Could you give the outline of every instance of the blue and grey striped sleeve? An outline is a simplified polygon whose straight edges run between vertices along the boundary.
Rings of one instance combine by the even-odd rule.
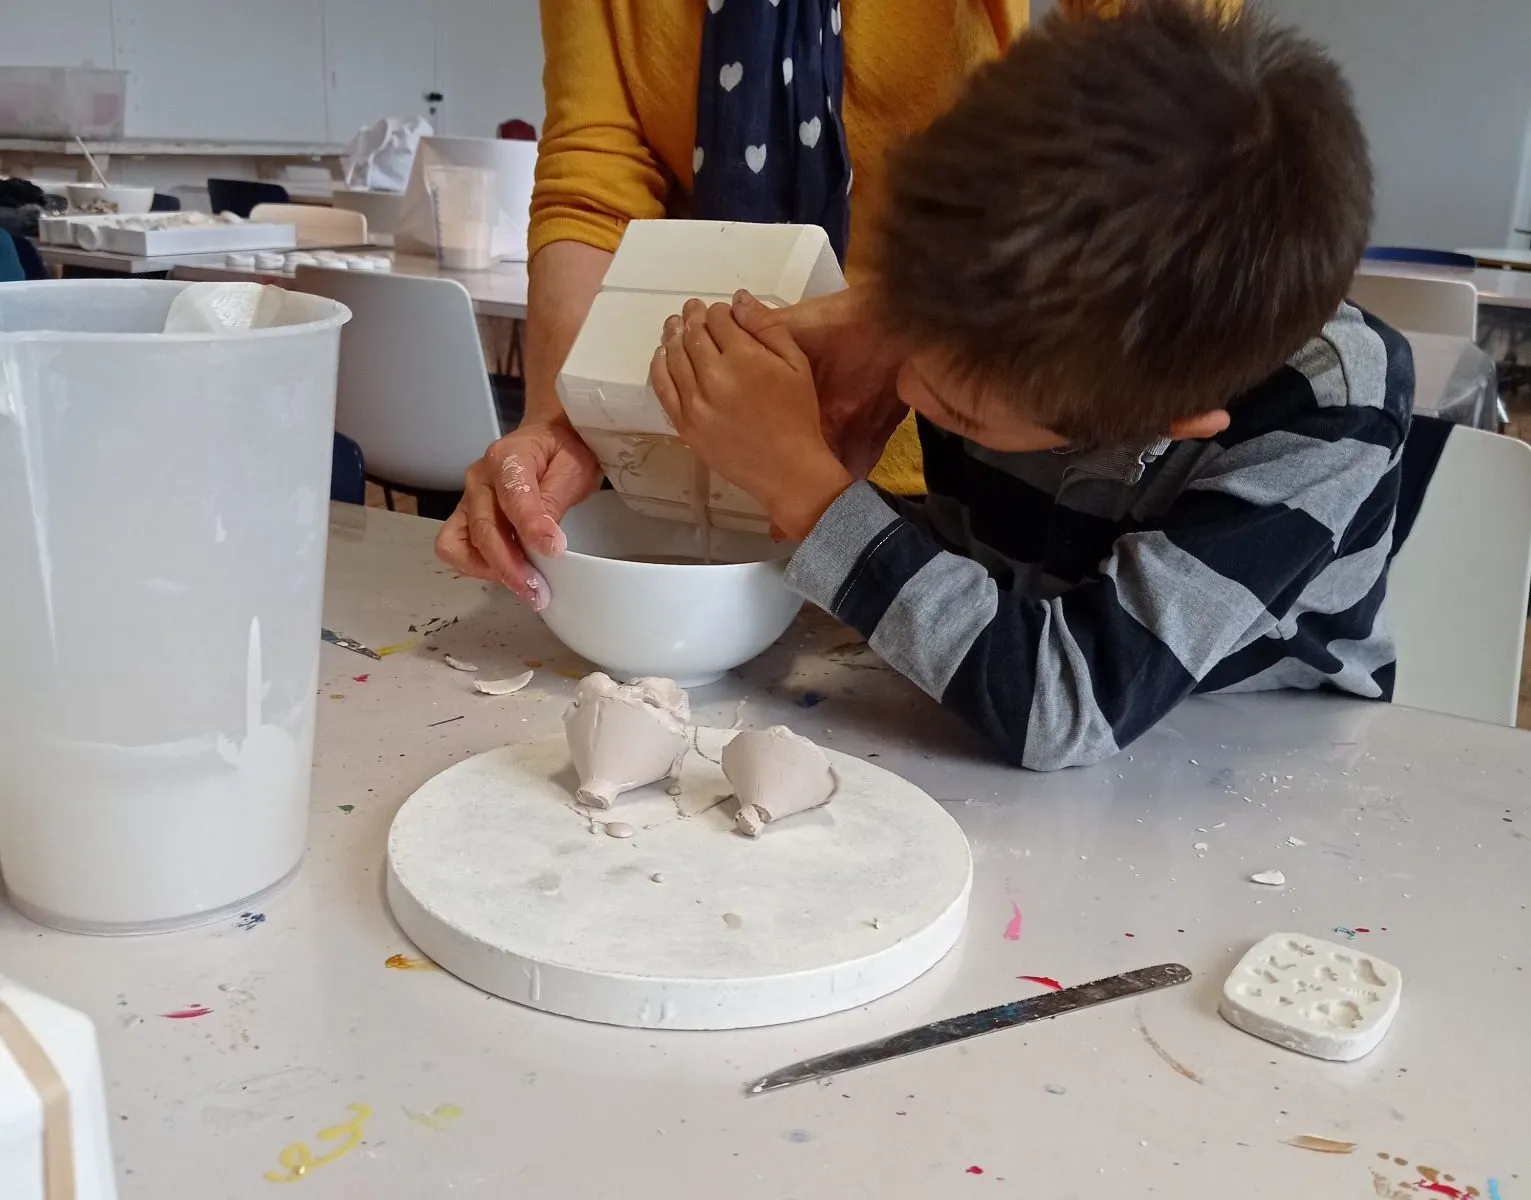
[[[1139,736],[1224,665],[1263,640],[1280,643],[1283,624],[1306,604],[1343,605],[1366,598],[1385,581],[1404,425],[1383,407],[1324,406],[1297,372],[1306,401],[1273,429],[1249,420],[1206,448],[1196,471],[1154,527],[1120,534],[1096,577],[1051,600],[1002,589],[978,562],[943,550],[864,482],[838,497],[790,562],[787,579],[794,589],[862,633],[882,658],[975,727],[1014,763],[1041,771],[1102,761]]]

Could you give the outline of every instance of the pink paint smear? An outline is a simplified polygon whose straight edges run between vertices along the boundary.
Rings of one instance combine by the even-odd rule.
[[[1056,980],[1050,977],[1024,975],[1017,978],[1023,981],[1033,982],[1034,983],[1054,991],[1062,990],[1062,985]]]
[[[195,1006],[161,1015],[166,1018],[173,1020],[185,1020],[199,1018],[210,1014],[213,1010],[204,1006]]]
[[[1017,903],[1012,901],[1013,915],[1002,936],[1007,940],[1014,941],[1019,941],[1022,924],[1022,915]]]

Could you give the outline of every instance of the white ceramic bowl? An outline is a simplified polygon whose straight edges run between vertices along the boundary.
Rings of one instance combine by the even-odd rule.
[[[622,681],[649,675],[673,678],[683,687],[701,687],[763,652],[785,632],[803,603],[784,583],[784,568],[793,547],[775,544],[762,535],[722,530],[713,530],[714,565],[681,565],[627,561],[635,557],[695,557],[699,551],[699,533],[693,525],[647,517],[632,511],[616,492],[602,491],[569,512],[561,522],[570,547],[566,554],[552,559],[533,553],[530,558],[549,584],[551,602],[542,614],[549,628],[568,647]]]
[[[93,203],[103,200],[115,205],[117,214],[126,216],[143,215],[151,210],[154,193],[153,187],[86,182],[65,184],[65,189],[71,208],[82,211],[88,210]]]

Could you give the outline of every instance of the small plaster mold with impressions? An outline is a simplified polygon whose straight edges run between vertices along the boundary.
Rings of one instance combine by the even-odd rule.
[[[676,776],[690,745],[685,726],[690,716],[690,696],[670,679],[644,678],[622,686],[599,671],[582,680],[564,717],[569,750],[579,781],[577,803],[608,810],[620,793]]]
[[[1358,952],[1353,945],[1342,945],[1297,934],[1277,933],[1256,944],[1237,965],[1225,983],[1219,1011],[1230,1024],[1254,1036],[1296,1052],[1331,1061],[1353,1061],[1371,1052],[1384,1039],[1401,1005],[1401,971],[1373,955]]]
[[[826,755],[815,743],[781,725],[769,729],[739,733],[724,749],[721,756],[723,770],[738,798],[737,829],[750,837],[759,837],[765,826],[830,802],[838,783]]]

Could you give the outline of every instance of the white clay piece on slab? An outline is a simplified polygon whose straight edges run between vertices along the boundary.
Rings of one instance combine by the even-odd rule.
[[[607,810],[621,793],[676,776],[690,744],[685,727],[690,715],[690,696],[670,679],[642,678],[629,685],[620,685],[603,673],[595,673],[582,680],[564,717],[568,746],[579,781],[577,803]]]
[[[830,802],[838,784],[827,756],[815,743],[783,726],[774,726],[769,729],[739,733],[722,751],[722,768],[738,798],[737,829],[748,836],[759,837],[765,826]]]
[[[1230,1024],[1254,1036],[1296,1052],[1331,1061],[1353,1061],[1371,1052],[1385,1037],[1401,1005],[1402,973],[1389,963],[1351,947],[1297,934],[1278,933],[1263,939],[1246,954],[1225,982],[1219,1012]]]
[[[1250,878],[1251,882],[1265,886],[1274,887],[1283,887],[1287,881],[1284,873],[1279,870],[1267,870],[1253,874]]]
[[[518,676],[499,680],[474,680],[474,689],[482,694],[497,697],[505,696],[521,691],[531,682],[534,672],[529,670]]]

